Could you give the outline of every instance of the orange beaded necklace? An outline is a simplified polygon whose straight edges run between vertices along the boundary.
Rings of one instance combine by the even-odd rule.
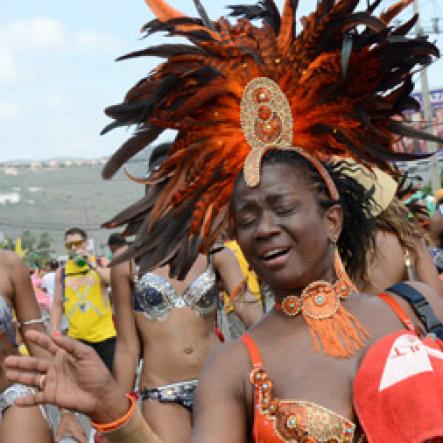
[[[275,302],[275,309],[293,318],[301,313],[309,327],[314,347],[318,352],[322,348],[324,353],[338,358],[348,358],[364,346],[364,338],[368,338],[369,334],[356,318],[343,307],[341,301],[346,299],[351,294],[358,290],[351,281],[344,268],[337,251],[335,257],[335,267],[338,278],[334,284],[324,281],[315,281],[308,285],[302,292],[300,296],[290,295],[283,298],[281,302]]]

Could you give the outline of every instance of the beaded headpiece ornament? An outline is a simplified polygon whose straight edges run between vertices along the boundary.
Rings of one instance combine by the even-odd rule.
[[[436,46],[423,39],[409,38],[408,34],[417,20],[416,16],[404,23],[393,25],[393,19],[413,0],[400,0],[376,17],[374,12],[381,2],[377,0],[364,2],[366,9],[358,11],[359,0],[320,0],[312,14],[302,19],[299,33],[296,15],[298,0],[285,0],[281,15],[273,0],[264,0],[253,6],[233,6],[231,15],[239,18],[234,24],[223,18],[212,22],[199,0],[195,0],[199,18],[188,17],[161,0],[145,0],[157,18],[142,27],[148,36],[159,31],[188,39],[189,44],[160,44],[126,55],[120,59],[147,56],[160,57],[166,59],[130,90],[122,103],[108,108],[105,113],[115,120],[102,132],[121,126],[134,125],[136,132],[112,157],[103,170],[103,176],[108,179],[128,160],[154,141],[168,128],[176,131],[175,139],[165,161],[151,177],[137,180],[145,184],[163,183],[105,225],[109,227],[127,225],[126,233],[137,234],[137,238],[120,260],[135,256],[143,271],[169,263],[172,276],[184,277],[199,253],[208,253],[213,245],[227,229],[229,221],[229,204],[236,179],[243,170],[245,181],[250,187],[259,185],[261,160],[268,149],[291,149],[308,159],[324,179],[333,200],[338,200],[339,196],[321,161],[335,155],[352,158],[369,166],[376,165],[384,170],[391,171],[390,160],[414,159],[418,157],[394,151],[394,143],[404,135],[421,139],[441,140],[429,134],[413,129],[404,122],[403,112],[420,107],[411,94],[413,89],[412,76],[416,69],[431,62],[439,54]],[[263,20],[261,25],[252,22],[257,19]]]

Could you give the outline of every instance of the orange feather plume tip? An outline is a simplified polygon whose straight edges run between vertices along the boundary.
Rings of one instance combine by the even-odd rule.
[[[128,254],[144,260],[142,267],[151,269],[161,263],[169,263],[173,274],[184,275],[198,253],[209,251],[213,243],[224,230],[229,219],[229,203],[235,180],[253,149],[245,133],[248,123],[243,121],[242,104],[247,86],[256,78],[269,79],[276,88],[258,89],[253,129],[258,131],[262,141],[268,138],[279,148],[282,140],[292,140],[291,145],[320,160],[336,155],[352,157],[367,164],[390,170],[390,161],[418,158],[393,150],[394,142],[404,136],[441,141],[429,134],[412,129],[403,119],[403,112],[419,107],[412,95],[412,75],[417,69],[439,56],[437,48],[427,40],[410,38],[406,35],[414,24],[414,18],[403,24],[392,25],[394,19],[411,1],[401,0],[378,16],[373,13],[378,1],[371,2],[366,11],[356,12],[359,0],[321,0],[312,14],[302,19],[299,31],[296,11],[298,0],[286,0],[281,15],[273,0],[262,1],[255,5],[232,6],[230,15],[238,18],[233,23],[223,17],[212,22],[200,2],[195,1],[199,15],[195,18],[185,16],[164,1],[145,0],[157,18],[143,27],[147,35],[162,32],[188,39],[190,44],[160,44],[127,55],[121,58],[151,56],[160,57],[165,60],[130,90],[122,103],[108,108],[105,113],[114,120],[105,130],[124,125],[136,125],[137,133],[121,147],[105,168],[104,176],[109,178],[131,157],[156,140],[165,129],[174,129],[177,134],[168,156],[160,168],[149,179],[149,183],[167,181],[131,210],[132,217],[115,217],[114,223],[127,224],[129,231],[138,233],[138,239]],[[273,89],[279,90],[288,99],[283,118],[278,102],[262,102]],[[291,133],[275,143],[275,134],[286,134],[283,123],[289,114],[292,120]],[[258,161],[247,161],[259,165],[266,146],[257,151]]]
[[[171,6],[166,2],[162,0],[145,0],[145,2],[157,18],[161,21],[165,21],[185,16],[185,15]]]

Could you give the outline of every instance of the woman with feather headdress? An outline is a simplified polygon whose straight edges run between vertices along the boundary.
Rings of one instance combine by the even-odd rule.
[[[286,0],[282,16],[272,0],[263,1],[255,6],[237,6],[232,12],[241,18],[233,25],[223,18],[213,23],[197,0],[200,18],[190,19],[160,0],[146,0],[158,18],[144,28],[149,33],[163,30],[189,39],[192,45],[162,45],[131,54],[163,56],[167,59],[128,93],[123,103],[106,110],[115,120],[109,127],[136,124],[139,129],[104,169],[107,176],[167,128],[178,130],[174,145],[162,166],[146,183],[153,184],[168,177],[168,184],[143,203],[148,210],[135,243],[126,256],[139,257],[147,271],[167,262],[172,276],[184,276],[199,253],[206,253],[228,227],[257,275],[271,287],[276,307],[239,341],[226,344],[210,356],[201,375],[190,442],[197,443],[362,442],[387,443],[436,441],[443,436],[441,341],[420,337],[418,329],[443,335],[441,322],[430,325],[394,295],[373,296],[360,294],[346,274],[341,258],[349,270],[363,270],[372,232],[371,197],[361,185],[343,173],[343,165],[329,162],[331,155],[346,156],[395,174],[391,162],[406,156],[392,150],[395,140],[404,135],[433,140],[433,135],[413,130],[401,119],[403,111],[418,106],[411,96],[413,69],[429,63],[439,54],[435,46],[424,40],[406,37],[417,18],[395,27],[390,23],[411,1],[401,0],[377,17],[374,12],[380,1],[368,2],[364,11],[357,11],[358,0],[322,0],[310,16],[302,20],[303,30],[296,34],[296,0]],[[28,337],[59,355],[59,364],[41,364],[40,360],[10,358],[8,377],[35,385],[35,369],[46,377],[44,390],[19,402],[24,406],[51,400],[86,412],[110,441],[130,443],[161,441],[137,412],[134,400],[123,395],[102,372],[104,381],[82,382],[88,372],[82,365],[93,356],[85,348],[64,338],[46,339],[34,333]],[[421,291],[443,319],[443,302],[428,286],[416,284],[408,286],[410,291]],[[68,375],[61,371],[65,358],[71,358]],[[251,20],[262,17],[263,26],[252,25]]]

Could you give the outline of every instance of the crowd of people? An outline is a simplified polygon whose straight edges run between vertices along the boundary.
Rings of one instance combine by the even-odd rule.
[[[88,249],[88,234],[76,226],[64,232],[69,259],[60,267],[55,262],[44,276],[32,275],[14,253],[0,251],[0,341],[1,347],[0,442],[88,442],[84,417],[89,418],[95,442],[124,443],[292,443],[437,443],[443,439],[443,278],[443,191],[433,196],[434,208],[430,211],[394,165],[407,157],[393,149],[401,136],[443,142],[436,136],[410,128],[402,114],[419,105],[411,95],[414,71],[437,58],[439,50],[426,40],[407,37],[415,19],[401,25],[393,20],[412,2],[401,0],[376,17],[377,1],[356,13],[357,0],[322,0],[311,15],[302,19],[302,29],[297,35],[296,1],[286,0],[281,15],[272,1],[232,7],[235,25],[224,18],[212,22],[200,1],[196,2],[199,18],[189,18],[162,0],[145,0],[156,17],[142,29],[149,35],[161,31],[188,38],[190,44],[158,45],[123,57],[160,56],[167,59],[126,93],[124,102],[105,111],[114,121],[105,129],[136,124],[136,133],[111,157],[102,173],[107,180],[130,158],[155,141],[166,128],[178,131],[173,142],[150,147],[146,176],[134,179],[145,187],[143,197],[102,225],[116,231],[107,240],[113,260],[105,264]]]

